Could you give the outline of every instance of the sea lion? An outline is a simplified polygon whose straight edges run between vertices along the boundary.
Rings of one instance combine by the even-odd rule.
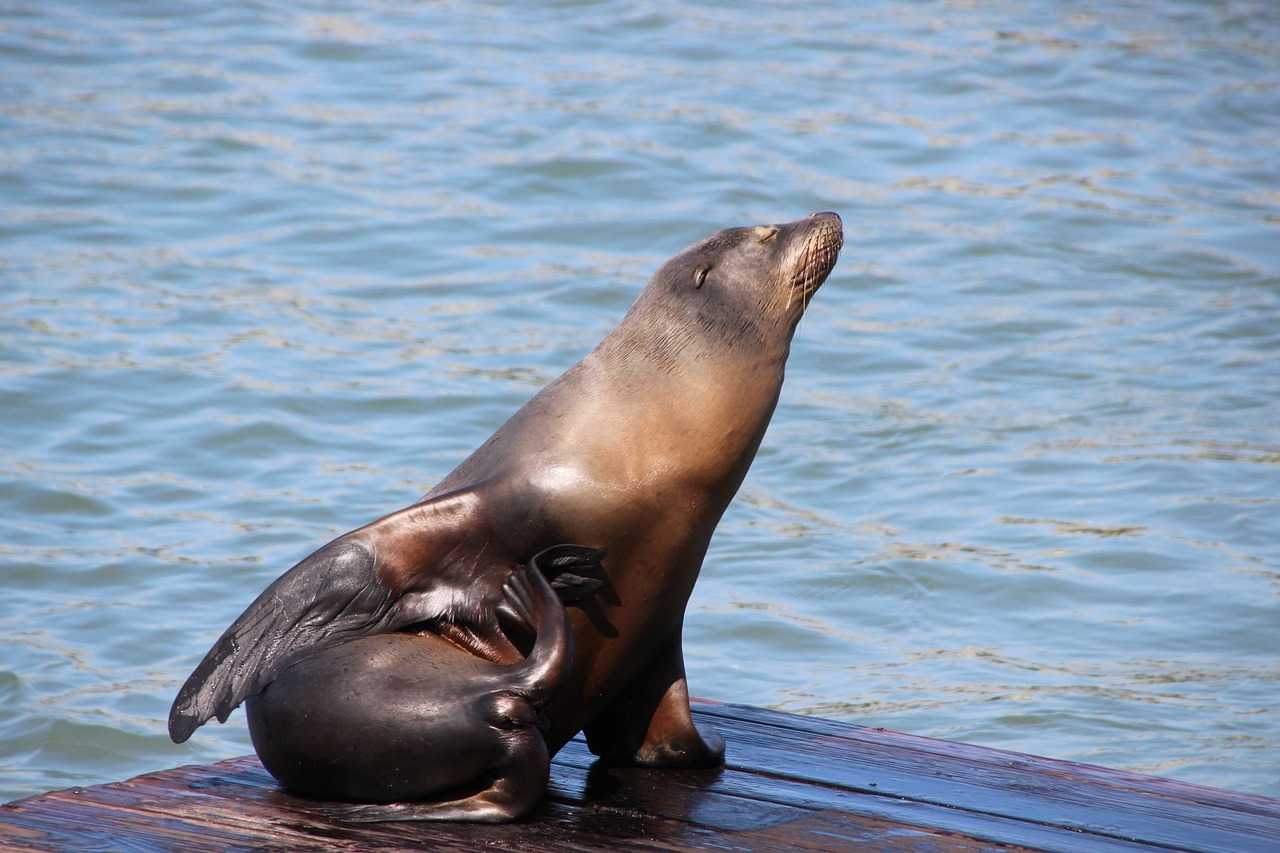
[[[336,815],[357,820],[450,819],[493,822],[515,818],[537,802],[549,779],[550,755],[538,726],[546,721],[540,714],[570,672],[572,641],[567,612],[542,572],[580,570],[599,563],[601,551],[561,545],[533,557],[527,569],[516,569],[502,585],[504,615],[536,637],[524,661],[507,667],[478,657],[431,632],[373,634],[330,647],[290,667],[246,702],[250,733],[262,764],[287,787],[317,799],[389,804],[336,808]]]
[[[600,592],[569,611],[574,645],[571,673],[546,712],[551,726],[544,740],[551,755],[580,730],[592,751],[609,762],[672,767],[716,766],[723,761],[724,741],[714,731],[699,731],[690,717],[681,642],[684,611],[714,530],[754,458],[778,399],[795,326],[811,298],[833,268],[842,244],[842,222],[835,213],[819,213],[791,223],[724,229],[679,253],[659,268],[617,328],[583,359],[533,398],[419,502],[338,538],[278,578],[224,633],[179,691],[169,718],[170,735],[180,743],[213,715],[222,722],[237,705],[306,657],[369,634],[429,630],[476,656],[501,664],[516,664],[524,655],[499,622],[503,585],[513,568],[554,544],[577,543],[606,552]],[[568,591],[583,578],[566,572],[557,585]]]

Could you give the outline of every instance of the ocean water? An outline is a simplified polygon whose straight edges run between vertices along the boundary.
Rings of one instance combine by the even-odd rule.
[[[416,500],[523,402],[606,334],[662,260],[716,229],[838,210],[847,224],[843,258],[801,323],[772,430],[713,543],[687,615],[685,647],[694,694],[1280,796],[1280,7],[1271,2],[1006,2],[722,3],[100,2],[0,2],[0,800],[249,752],[242,714],[175,747],[163,725],[174,691],[220,632],[269,581],[327,539]]]

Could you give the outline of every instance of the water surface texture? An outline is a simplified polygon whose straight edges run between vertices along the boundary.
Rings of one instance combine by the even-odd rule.
[[[0,800],[249,751],[242,713],[175,747],[163,724],[175,690],[218,634],[269,581],[329,538],[416,500],[530,396],[614,326],[658,263],[715,229],[839,210],[847,224],[844,257],[799,328],[782,402],[755,466],[718,532],[687,615],[686,648],[694,694],[1280,796],[1280,6],[1270,2],[458,3],[379,2],[0,3]]]

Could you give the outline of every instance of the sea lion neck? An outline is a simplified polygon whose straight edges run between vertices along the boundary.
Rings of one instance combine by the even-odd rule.
[[[769,329],[753,319],[731,317],[723,313],[683,311],[669,300],[652,298],[647,290],[633,306],[619,326],[603,340],[584,361],[587,366],[598,362],[619,375],[635,372],[645,375],[647,381],[705,381],[708,375],[726,378],[732,374],[779,376],[789,351],[789,335],[769,334]]]

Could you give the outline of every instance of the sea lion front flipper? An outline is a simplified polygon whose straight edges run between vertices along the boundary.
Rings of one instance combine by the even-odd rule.
[[[583,730],[590,750],[611,765],[681,768],[717,767],[724,763],[725,745],[723,737],[711,727],[699,727],[692,719],[682,651],[681,633],[677,628],[646,665],[602,713],[598,714]]]
[[[313,553],[269,585],[217,641],[178,692],[169,717],[170,738],[181,744],[201,725],[215,715],[221,723],[248,696],[256,694],[286,668],[309,655],[361,636],[395,630],[416,623],[449,617],[456,591],[450,585],[448,558],[470,539],[485,535],[477,520],[478,496],[464,490],[419,503],[342,536]],[[477,569],[471,564],[467,573],[473,585]]]

